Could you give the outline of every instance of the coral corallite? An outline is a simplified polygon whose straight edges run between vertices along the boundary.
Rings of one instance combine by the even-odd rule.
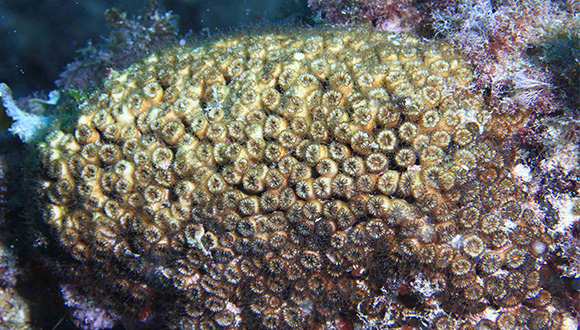
[[[393,289],[386,283],[403,282],[421,272],[424,279],[438,279],[441,290],[430,298],[438,300],[437,316],[460,321],[489,309],[510,310],[521,326],[539,321],[528,311],[539,311],[558,322],[542,280],[529,284],[527,275],[537,270],[541,256],[529,247],[534,243],[552,245],[542,221],[527,205],[529,198],[516,184],[505,167],[511,160],[490,139],[480,134],[501,122],[468,87],[473,78],[472,67],[448,45],[423,42],[414,36],[355,29],[311,30],[226,37],[199,47],[176,47],[159,52],[121,72],[113,72],[100,88],[78,106],[79,116],[71,129],[54,130],[40,143],[41,199],[45,219],[63,249],[71,255],[61,261],[71,282],[84,284],[85,292],[125,317],[143,319],[152,316],[175,328],[313,329],[336,320],[361,320],[369,324],[415,325],[435,307],[417,294]]]

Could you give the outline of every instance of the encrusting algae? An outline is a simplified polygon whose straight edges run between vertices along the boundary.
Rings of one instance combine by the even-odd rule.
[[[62,262],[71,282],[83,284],[87,293],[129,318],[142,319],[155,316],[173,328],[316,329],[357,321],[366,326],[399,327],[430,323],[435,329],[492,325],[482,315],[492,315],[499,328],[560,329],[564,315],[553,307],[552,292],[539,270],[541,260],[554,244],[546,222],[506,168],[514,158],[495,144],[518,118],[502,118],[486,107],[482,96],[471,91],[473,68],[449,45],[425,42],[413,36],[357,29],[337,28],[227,37],[197,48],[182,46],[159,52],[121,72],[112,72],[102,87],[77,107],[80,113],[72,130],[54,130],[39,146],[42,167],[41,200],[45,220],[71,258]],[[411,279],[420,280],[415,288],[404,287]]]

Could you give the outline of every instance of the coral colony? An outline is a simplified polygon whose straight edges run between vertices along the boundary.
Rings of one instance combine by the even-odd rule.
[[[484,106],[483,98],[468,89],[474,78],[470,65],[448,45],[423,42],[413,36],[356,29],[330,29],[226,38],[198,48],[180,47],[168,49],[113,75],[78,107],[80,114],[71,130],[55,130],[39,144],[42,175],[40,186],[45,221],[52,226],[64,250],[72,255],[69,278],[75,282],[92,281],[87,294],[97,296],[120,313],[137,318],[153,308],[162,308],[174,328],[239,327],[278,329],[322,326],[338,318],[359,315],[365,324],[403,326],[425,321],[444,327],[471,315],[498,312],[497,323],[548,329],[563,323],[563,313],[554,307],[551,289],[544,283],[537,264],[555,244],[547,224],[508,170],[514,156],[499,150],[492,134],[511,130],[512,122]],[[385,282],[406,277],[415,277],[415,302],[404,302],[404,293],[385,288]],[[85,278],[93,269],[99,269],[97,278]]]
[[[203,44],[166,47],[121,70],[111,70],[100,86],[74,100],[72,118],[54,122],[46,135],[34,142],[39,167],[36,194],[43,218],[61,255],[56,262],[63,281],[61,289],[77,326],[87,329],[111,328],[115,323],[156,325],[174,329],[522,329],[535,330],[578,329],[580,263],[578,181],[578,146],[580,125],[573,95],[578,63],[553,56],[554,47],[535,59],[526,48],[545,37],[557,48],[562,35],[547,26],[555,22],[570,30],[567,45],[575,45],[578,32],[577,4],[459,2],[445,9],[436,4],[428,11],[410,1],[310,1],[310,5],[331,23],[371,20],[375,28],[338,26],[225,36]],[[12,131],[28,142],[47,128],[46,117],[19,109],[5,84],[0,89],[6,108],[15,121]],[[430,25],[434,33],[449,40],[430,41],[408,31],[418,31],[418,21]],[[566,62],[570,65],[550,72],[550,65]]]

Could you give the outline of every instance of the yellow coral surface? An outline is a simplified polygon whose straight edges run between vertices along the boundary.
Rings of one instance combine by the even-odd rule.
[[[544,223],[528,205],[528,197],[504,168],[512,159],[481,133],[502,120],[485,107],[481,95],[471,93],[472,67],[448,45],[425,42],[412,36],[356,29],[332,29],[226,37],[199,47],[176,47],[157,53],[121,72],[113,72],[103,86],[78,107],[80,114],[73,131],[57,130],[47,136],[39,146],[43,171],[41,182],[44,218],[72,259],[66,263],[72,279],[88,285],[86,290],[117,310],[139,319],[153,313],[175,328],[315,328],[347,321],[370,326],[418,326],[427,322],[442,329],[461,324],[492,323],[530,329],[558,329],[562,316],[551,308],[552,296],[538,270],[539,261],[553,243]]]

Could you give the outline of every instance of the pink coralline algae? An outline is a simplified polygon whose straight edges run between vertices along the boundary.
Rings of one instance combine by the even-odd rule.
[[[379,30],[396,32],[413,30],[418,26],[417,22],[421,20],[420,14],[414,0],[364,0],[360,1],[346,0],[309,0],[309,4],[312,9],[318,10],[322,18],[327,22],[333,24],[364,23],[369,24]]]
[[[534,0],[526,0],[521,2],[501,2],[495,5],[488,1],[462,1],[450,6],[432,11],[433,29],[437,35],[442,35],[468,55],[479,72],[475,87],[487,90],[491,102],[501,107],[502,111],[513,114],[517,107],[534,107],[538,113],[550,112],[554,107],[555,100],[553,95],[550,74],[530,61],[525,54],[528,48],[541,42],[541,38],[550,33],[551,25],[564,26],[571,17],[564,12],[558,11],[554,3]]]
[[[420,19],[419,12],[415,6],[414,1],[410,0],[389,0],[385,1],[381,0],[370,0],[368,1],[360,1],[359,6],[362,17],[372,22],[375,27],[380,30],[391,31],[404,31],[413,30],[415,26]]]
[[[65,304],[69,307],[73,309],[72,316],[73,323],[79,328],[85,330],[92,330],[109,329],[113,327],[118,319],[118,316],[112,311],[96,306],[94,302],[81,295],[75,287],[71,285],[62,285],[61,290]]]

